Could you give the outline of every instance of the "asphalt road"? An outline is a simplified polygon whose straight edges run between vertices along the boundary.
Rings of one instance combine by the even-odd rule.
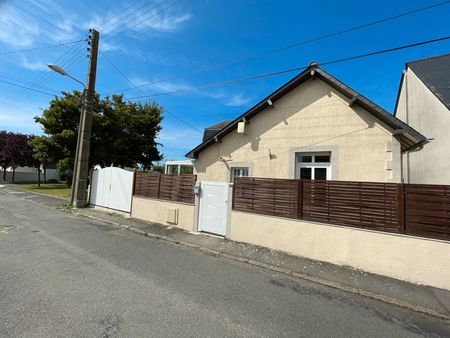
[[[450,323],[370,299],[228,260],[206,255],[191,249],[152,239],[102,223],[71,215],[22,199],[20,193],[12,195],[0,192],[0,337],[229,337],[413,337],[417,336],[450,337]]]

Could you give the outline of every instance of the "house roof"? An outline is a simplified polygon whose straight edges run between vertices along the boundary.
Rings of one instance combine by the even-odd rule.
[[[403,150],[409,149],[421,143],[426,141],[426,137],[421,134],[368,99],[344,84],[326,72],[313,61],[309,67],[295,77],[290,80],[237,118],[226,125],[212,137],[205,140],[199,145],[185,155],[190,158],[196,158],[200,152],[216,142],[236,128],[238,123],[244,119],[249,120],[269,106],[269,102],[273,103],[300,85],[307,80],[313,77],[319,78],[334,88],[346,97],[352,100],[353,104],[358,104],[387,125],[393,129],[396,136],[400,141]]]
[[[446,54],[418,60],[406,63],[406,66],[410,68],[437,98],[450,110],[450,53]]]
[[[202,142],[206,141],[207,140],[215,135],[222,129],[230,123],[233,121],[229,120],[224,120],[222,121],[217,123],[213,125],[206,128],[205,128]]]

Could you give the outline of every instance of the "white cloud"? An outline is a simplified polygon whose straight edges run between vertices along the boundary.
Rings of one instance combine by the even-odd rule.
[[[162,7],[149,10],[153,5],[149,4],[137,11],[129,11],[122,15],[123,8],[105,13],[88,11],[85,5],[81,3],[73,3],[70,8],[60,5],[57,1],[49,0],[36,0],[28,4],[21,2],[14,6],[0,0],[0,22],[2,22],[0,33],[0,43],[13,48],[31,47],[40,44],[44,41],[57,42],[78,39],[85,35],[88,29],[93,27],[99,30],[103,37],[108,36],[108,38],[125,31],[134,32],[174,32],[193,17],[189,13],[177,14],[175,8]],[[120,50],[117,46],[103,42],[103,50]]]
[[[247,96],[243,96],[245,95],[243,93],[239,93],[234,95],[225,103],[227,106],[236,107],[244,106],[245,105],[251,101],[251,98]]]
[[[202,135],[196,131],[184,125],[179,124],[182,122],[176,122],[181,126],[179,127],[175,126],[171,124],[166,120],[164,120],[162,130],[159,135],[157,141],[163,145],[163,152],[165,148],[175,148],[185,150],[189,150],[195,147],[201,140]],[[166,117],[169,118],[169,116]]]
[[[177,16],[163,15],[163,16],[155,14],[148,16],[149,19],[142,22],[138,23],[138,25],[127,25],[132,29],[140,31],[150,28],[158,31],[165,32],[169,32],[177,30],[183,23],[191,19],[193,17],[189,14],[185,14]]]
[[[191,19],[192,15],[188,13],[180,14],[174,14],[174,10],[168,10],[160,14],[164,8],[164,7],[151,10],[145,7],[140,10],[121,15],[116,11],[107,13],[109,15],[102,15],[96,14],[91,17],[85,22],[84,27],[95,27],[101,29],[103,34],[112,36],[124,32],[122,31],[138,32],[149,31],[168,32],[172,32],[180,29],[183,24]]]
[[[114,43],[100,41],[99,46],[99,50],[103,52],[114,51],[120,51],[125,53],[128,51],[121,46],[117,44],[112,44]]]
[[[0,20],[2,23],[0,31],[0,42],[11,47],[28,47],[32,45],[34,40],[40,33],[39,25],[33,20],[29,20],[14,9],[5,10],[6,5],[0,6]]]
[[[136,86],[140,86],[152,83],[152,85],[143,87],[141,89],[148,92],[148,89],[156,90],[155,94],[159,93],[172,92],[181,91],[179,92],[190,91],[193,89],[193,86],[185,83],[172,81],[164,81],[158,82],[158,79],[152,80],[140,77],[133,77],[130,79]]]
[[[48,70],[47,65],[43,62],[38,60],[34,61],[29,61],[26,57],[22,56],[21,59],[22,60],[21,65],[25,68],[36,71],[36,70],[41,71],[43,70],[46,71]]]

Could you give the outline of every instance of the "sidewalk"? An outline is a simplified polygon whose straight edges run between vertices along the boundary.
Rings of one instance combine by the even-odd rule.
[[[355,269],[312,260],[244,243],[236,242],[217,237],[199,233],[190,233],[180,229],[154,223],[150,223],[130,218],[126,218],[112,210],[107,212],[92,208],[72,210],[74,214],[115,225],[152,238],[164,240],[178,245],[182,245],[204,253],[249,264],[281,273],[315,282],[342,290],[355,293],[378,300],[442,318],[450,320],[450,291],[410,283],[391,278],[368,273]],[[49,207],[63,209],[64,200],[49,196],[45,196],[27,192],[19,192],[10,188],[1,188],[0,192],[10,193],[20,198],[24,198]]]

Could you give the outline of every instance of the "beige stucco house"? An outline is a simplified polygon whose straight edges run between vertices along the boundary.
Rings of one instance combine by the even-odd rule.
[[[403,122],[327,73],[314,62],[309,67],[265,98],[233,121],[227,123],[215,132],[207,131],[208,135],[201,144],[185,155],[193,159],[194,167],[199,181],[232,181],[234,176],[317,179],[364,181],[393,182],[401,182],[401,153],[413,151],[427,141],[424,136]]]
[[[426,135],[429,139],[422,149],[419,148],[415,151],[405,152],[403,156],[403,174],[405,183],[436,184],[450,184],[450,59],[450,54],[433,57],[407,63],[401,79],[395,113],[398,118]]]

